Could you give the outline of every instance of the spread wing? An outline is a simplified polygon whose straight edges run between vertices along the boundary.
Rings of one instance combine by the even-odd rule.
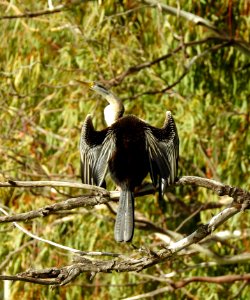
[[[152,181],[155,186],[159,183],[160,185],[163,184],[163,188],[172,184],[176,181],[178,165],[179,149],[179,141],[177,129],[173,118],[170,111],[166,111],[166,118],[164,124],[162,128],[156,128],[151,126],[147,129],[145,133],[146,141],[146,145],[149,157],[150,174]]]
[[[113,133],[107,128],[101,131],[96,131],[93,126],[91,115],[88,115],[85,120],[82,127],[80,142],[80,149],[81,171],[81,178],[83,183],[88,184],[94,185],[101,186],[104,180],[108,167],[108,162],[114,150],[115,145]]]

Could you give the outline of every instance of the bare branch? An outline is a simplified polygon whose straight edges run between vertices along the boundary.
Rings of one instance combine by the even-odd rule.
[[[220,196],[224,196],[227,195],[233,198],[236,203],[244,204],[243,203],[244,201],[246,205],[250,205],[250,192],[244,190],[240,188],[231,186],[230,185],[226,185],[220,182],[210,179],[194,176],[182,176],[176,183],[176,185],[190,185],[202,187],[209,189],[213,191]],[[244,206],[243,209],[245,209]]]
[[[213,32],[217,38],[218,38],[224,41],[226,40],[233,44],[235,46],[242,52],[248,56],[250,56],[250,44],[245,41],[241,39],[234,39],[226,33],[215,26],[214,27],[213,23],[201,17],[186,11],[167,5],[155,0],[143,0],[140,2],[142,2],[153,7],[159,7],[165,12],[178,17],[182,17],[195,24],[196,25],[200,25],[204,27]]]
[[[140,70],[151,67],[151,66],[167,59],[172,56],[176,53],[181,50],[183,46],[181,45],[180,45],[172,51],[152,61],[129,67],[127,70],[121,73],[114,78],[105,82],[107,84],[110,86],[116,86],[120,84],[127,76],[140,71]]]
[[[10,180],[7,182],[0,182],[0,188],[3,187],[24,187],[29,188],[48,187],[65,187],[83,189],[93,192],[107,193],[107,191],[101,187],[85,184],[75,182],[65,181],[26,181]]]
[[[53,246],[64,250],[69,251],[73,253],[81,255],[96,256],[107,256],[118,257],[121,255],[114,253],[109,252],[91,251],[81,251],[77,249],[59,244],[50,240],[45,239],[35,235],[26,229],[15,222],[13,222],[13,225],[27,235],[32,238],[39,241],[44,242]],[[1,211],[6,215],[8,215],[8,213],[2,208],[0,208],[0,212]]]
[[[170,90],[182,81],[182,80],[189,72],[192,66],[197,60],[206,55],[210,52],[216,51],[222,48],[232,45],[232,42],[225,42],[211,47],[203,52],[193,57],[188,64],[184,67],[184,71],[183,72],[179,77],[179,78],[172,83],[168,85],[164,88],[160,90],[146,91],[142,93],[137,94],[132,97],[129,98],[131,99],[135,99],[143,95],[151,95],[162,94]]]
[[[221,196],[228,195],[234,199],[233,206],[226,208],[216,215],[205,225],[201,225],[198,229],[188,236],[161,249],[157,252],[149,251],[147,252],[143,251],[143,256],[135,259],[130,257],[119,256],[118,258],[104,261],[98,260],[90,260],[80,256],[76,256],[72,265],[67,266],[60,268],[52,268],[44,270],[32,270],[13,276],[0,276],[0,279],[6,279],[27,281],[41,284],[62,285],[66,284],[71,281],[84,272],[90,272],[94,273],[101,272],[123,272],[140,271],[162,262],[168,259],[182,250],[199,242],[209,235],[219,226],[225,222],[234,215],[245,209],[250,207],[250,193],[239,188],[229,186],[213,180],[194,176],[183,176],[177,181],[175,185],[191,185],[203,187],[211,190]],[[92,206],[110,201],[110,195],[105,189],[97,188],[96,194],[74,198],[43,208],[39,210],[13,216],[1,217],[1,222],[10,222],[16,220],[25,220],[36,217],[47,215],[52,212],[60,210],[68,210],[76,207],[85,206]],[[37,182],[27,182],[11,181],[9,182],[0,184],[5,187],[8,186],[32,187],[51,186],[51,181]],[[224,258],[226,263],[234,263],[240,260],[249,260],[250,254],[247,253],[229,258]],[[66,186],[73,183],[57,182],[53,181],[53,186],[60,185]],[[80,188],[87,187],[84,185],[78,184]],[[223,258],[220,259],[223,264]]]
[[[203,44],[209,42],[209,41],[218,40],[217,38],[213,37],[209,37],[207,38],[193,41],[189,42],[183,42],[177,47],[168,53],[153,60],[148,62],[144,62],[144,63],[129,67],[129,68],[110,80],[102,81],[104,83],[110,87],[119,85],[126,77],[130,75],[138,72],[146,68],[150,68],[150,67],[163,61],[171,57],[178,52],[184,48],[186,48],[192,46]],[[202,56],[206,54],[207,52],[198,56]],[[181,75],[184,77],[186,74]],[[169,90],[172,87],[168,87]],[[188,68],[192,66],[190,64],[190,66]],[[173,85],[173,86],[177,84],[177,83]],[[216,50],[218,49],[213,49]]]
[[[89,190],[90,194],[75,198],[71,198],[61,202],[46,206],[37,210],[10,216],[0,217],[0,223],[3,223],[17,221],[25,221],[40,217],[44,217],[62,210],[69,210],[81,207],[92,207],[96,205],[108,203],[110,201],[119,198],[119,191],[110,192],[100,187],[78,183],[73,182],[53,181],[14,181],[12,180],[8,182],[0,182],[0,187],[28,187],[32,188],[43,187],[71,187]],[[220,183],[220,182],[204,178],[192,176],[182,176],[174,185],[190,185],[202,187],[212,190],[220,196],[228,195],[234,199],[237,204],[242,204],[241,209],[244,210],[250,205],[250,193],[241,189]]]
[[[75,198],[71,198],[67,200],[51,205],[46,206],[37,210],[35,210],[28,212],[10,216],[0,217],[0,223],[3,223],[17,221],[25,221],[40,217],[45,217],[49,215],[53,214],[59,211],[66,210],[70,210],[75,208],[84,207],[89,207],[94,206],[99,204],[103,204],[111,200],[109,198],[102,195],[86,195],[88,196],[83,196]]]
[[[195,282],[205,282],[221,284],[222,283],[232,283],[236,281],[245,281],[250,282],[250,274],[244,274],[240,275],[231,275],[219,276],[211,277],[201,276],[197,276],[185,279],[177,282],[173,282],[171,285],[176,289],[177,288],[181,288],[185,286],[190,283]]]
[[[126,258],[126,257],[106,261],[94,260],[90,260],[80,256],[76,256],[72,265],[60,268],[52,268],[44,270],[31,270],[14,276],[11,280],[19,280],[39,283],[42,284],[49,284],[64,285],[71,281],[84,272],[91,272],[95,273],[102,272],[106,273],[114,271],[119,272],[126,272],[137,271],[137,272],[169,259],[183,249],[195,243],[197,243],[207,236],[220,225],[226,221],[228,218],[241,211],[240,205],[237,209],[236,207],[227,208],[212,218],[207,224],[200,226],[197,230],[187,237],[180,240],[167,248],[163,248],[157,252],[149,251],[148,255],[144,253],[143,257],[135,259],[130,257]],[[0,277],[0,279],[6,279],[6,277]],[[247,259],[249,259],[248,255]]]
[[[160,1],[150,0],[144,0],[142,2],[147,3],[145,4],[151,5],[157,7],[159,6],[160,7],[166,12],[172,15],[173,15],[185,18],[186,19],[191,22],[195,23],[197,25],[201,25],[206,27],[211,30],[217,34],[219,34],[222,32],[217,28],[209,21],[201,17],[196,15],[177,8],[158,2]]]
[[[119,197],[119,191],[109,192],[101,187],[79,183],[67,181],[26,181],[10,180],[7,182],[0,182],[0,187],[24,187],[28,188],[47,187],[64,187],[84,189],[94,193],[98,192],[104,196],[110,195],[111,199]],[[237,187],[230,186],[214,180],[206,178],[195,176],[182,176],[176,181],[175,185],[191,185],[199,187],[203,187],[212,190],[220,196],[228,195],[233,198],[237,196],[242,197],[246,197],[249,201],[250,192],[245,191]],[[149,191],[152,192],[152,190]]]
[[[150,292],[130,297],[126,298],[123,299],[125,300],[137,300],[139,299],[150,298],[157,295],[167,292],[174,291],[172,290],[182,288],[184,287],[190,283],[195,282],[203,282],[220,284],[225,283],[233,283],[237,281],[241,281],[250,282],[250,274],[246,274],[242,275],[230,275],[210,277],[205,277],[200,276],[194,277],[189,278],[175,282],[171,280],[166,280],[164,281],[170,285],[168,286],[154,290]]]
[[[52,9],[40,10],[41,11],[32,12],[28,12],[28,11],[22,14],[14,15],[12,15],[0,16],[0,20],[9,19],[27,18],[33,18],[45,15],[48,15],[62,12],[67,9],[68,9],[68,6],[64,5],[59,5]]]

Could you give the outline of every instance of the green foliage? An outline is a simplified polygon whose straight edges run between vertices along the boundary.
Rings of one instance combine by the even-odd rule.
[[[146,6],[137,1],[83,1],[62,12],[33,18],[21,18],[1,20],[0,69],[0,120],[1,126],[0,141],[0,172],[7,179],[33,180],[52,179],[80,181],[78,144],[81,124],[88,113],[93,113],[97,129],[105,126],[102,115],[106,103],[77,84],[72,84],[73,80],[111,80],[129,68],[152,60],[171,52],[181,44],[204,39],[212,35],[209,31],[182,18],[166,14],[161,9]],[[126,111],[147,120],[151,125],[162,126],[166,110],[171,110],[177,123],[180,139],[180,175],[197,175],[216,179],[222,182],[250,190],[249,164],[250,150],[250,104],[249,57],[235,46],[227,46],[199,57],[181,81],[163,94],[159,92],[179,79],[192,59],[221,42],[215,39],[209,39],[205,42],[184,48],[161,62],[128,75],[112,90],[124,100]],[[203,253],[175,259],[142,272],[145,277],[134,274],[98,274],[92,280],[90,274],[82,275],[74,282],[68,286],[53,290],[48,287],[19,282],[11,284],[11,299],[118,299],[155,290],[164,287],[165,283],[150,279],[147,275],[158,276],[182,269],[173,279],[180,279],[192,276],[215,276],[250,272],[248,265],[237,264],[198,268],[186,268],[209,259]],[[116,244],[113,238],[114,216],[104,207],[88,210],[76,210],[74,214],[53,216],[25,224],[26,228],[40,236],[83,251],[109,251],[137,255],[130,245]],[[173,230],[202,204],[218,202],[218,198],[204,190],[184,187],[171,190],[177,200],[168,202],[164,216],[158,205],[156,197],[150,195],[136,199],[136,209],[147,218],[159,226]],[[230,2],[205,0],[201,1],[178,1],[181,8],[213,22],[219,28],[232,37],[240,37],[249,42],[249,19],[246,1],[240,0],[230,8]],[[39,242],[35,242],[16,254],[3,271],[7,274],[14,274],[30,268],[43,268],[68,265],[72,258],[52,247]],[[66,198],[50,189],[22,190],[0,189],[1,204],[8,206],[13,213],[28,211]],[[154,299],[185,299],[193,295],[203,299],[225,299],[237,293],[243,282],[237,282],[232,284],[220,285],[205,283],[193,283],[182,289],[158,295]],[[0,230],[0,262],[4,260],[7,254],[29,241],[29,237],[5,224]],[[46,9],[47,1],[22,1],[0,2],[1,16]],[[215,242],[208,248],[219,256],[234,255],[249,250],[249,240],[243,237],[227,243]],[[160,240],[150,231],[136,229],[133,243],[137,246],[157,247]],[[199,224],[208,221],[219,209],[204,210],[180,230],[184,234],[192,232]],[[245,230],[249,223],[249,213],[243,213],[222,226],[221,230]],[[60,189],[63,193],[74,195],[80,193],[74,190]],[[247,299],[248,288],[244,288],[239,299]],[[175,7],[176,1],[170,0],[166,3]],[[114,188],[110,182],[109,189]]]

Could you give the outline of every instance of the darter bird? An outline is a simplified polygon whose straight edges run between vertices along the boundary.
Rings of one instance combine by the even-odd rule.
[[[116,242],[128,242],[132,240],[134,231],[134,189],[140,185],[149,172],[154,186],[159,186],[160,193],[163,194],[166,187],[174,183],[177,177],[179,150],[179,141],[177,129],[173,118],[170,111],[167,111],[165,121],[162,128],[153,127],[134,115],[129,115],[123,116],[124,111],[124,107],[121,100],[115,95],[100,84],[95,82],[87,82],[78,81],[85,85],[105,98],[110,103],[104,110],[104,116],[108,127],[99,131],[94,128],[91,115],[87,115],[82,127],[80,142],[81,174],[82,183],[100,186],[103,184],[107,172],[111,174],[111,178],[120,189],[120,196],[115,225],[114,234]]]

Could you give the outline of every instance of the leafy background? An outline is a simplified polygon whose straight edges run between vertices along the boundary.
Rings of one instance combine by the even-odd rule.
[[[127,113],[135,114],[155,126],[162,126],[166,110],[172,111],[178,128],[180,140],[180,175],[195,175],[209,178],[250,190],[249,168],[250,140],[249,128],[250,120],[250,90],[249,55],[232,46],[224,46],[214,51],[206,51],[223,42],[211,38],[212,32],[202,26],[197,26],[183,18],[167,14],[159,7],[153,7],[137,0],[103,1],[67,1],[68,9],[57,13],[28,18],[0,19],[1,28],[0,61],[0,140],[0,174],[2,182],[9,179],[30,180],[70,180],[80,182],[78,145],[81,125],[87,113],[93,114],[96,128],[104,128],[103,112],[106,102],[85,89],[73,80],[92,80],[104,82],[123,100]],[[201,267],[199,263],[214,260],[205,254],[195,253],[189,255],[179,256],[172,260],[144,271],[140,274],[98,274],[93,278],[88,274],[82,275],[70,285],[57,289],[20,282],[10,283],[11,299],[118,299],[156,290],[167,285],[146,275],[158,277],[176,271],[175,280],[193,276],[216,276],[228,274],[243,274],[249,272],[249,264],[239,263],[223,265],[217,259],[215,266]],[[79,209],[66,215],[62,214],[26,223],[25,227],[38,235],[84,251],[112,251],[136,256],[136,250],[130,245],[114,243],[113,234],[114,216],[105,206],[89,210]],[[31,242],[30,238],[8,224],[1,226],[0,262],[5,260],[7,255],[16,249],[20,249],[0,271],[4,274],[15,274],[30,268],[43,268],[70,264],[71,255],[39,242]],[[202,189],[186,187],[170,189],[164,214],[158,204],[156,196],[150,195],[136,199],[136,208],[139,213],[158,225],[174,231],[187,217],[205,203],[217,204],[225,201]],[[249,4],[248,0],[230,1],[161,1],[209,20],[231,37],[243,39],[249,43]],[[1,203],[15,213],[27,211],[64,199],[69,195],[79,195],[80,191],[72,189],[6,189],[0,189]],[[239,283],[221,285],[202,283],[192,283],[184,288],[154,296],[154,299],[200,299],[222,299],[232,297],[242,288],[239,299],[246,299],[250,288]],[[25,1],[0,1],[0,17],[48,9],[48,2],[23,0]],[[215,241],[206,246],[219,257],[249,252],[249,236],[242,237],[227,242]],[[149,230],[136,229],[133,244],[137,246],[156,247],[161,241],[155,233]],[[200,224],[209,220],[212,215],[219,212],[217,208],[202,211],[180,229],[181,234],[191,233]],[[119,81],[113,80],[128,68],[154,60],[174,50],[181,45],[182,49],[164,60],[147,68],[132,72]],[[250,220],[247,212],[235,216],[219,229],[232,231],[237,230],[246,231]],[[185,43],[204,39],[204,42],[185,47]],[[0,282],[0,299],[6,285]],[[161,90],[180,80],[163,94]],[[198,58],[187,71],[188,66],[194,57]],[[53,1],[54,6],[60,5],[62,1]],[[108,188],[111,190],[115,188],[110,181]],[[179,80],[184,72],[185,76]]]

